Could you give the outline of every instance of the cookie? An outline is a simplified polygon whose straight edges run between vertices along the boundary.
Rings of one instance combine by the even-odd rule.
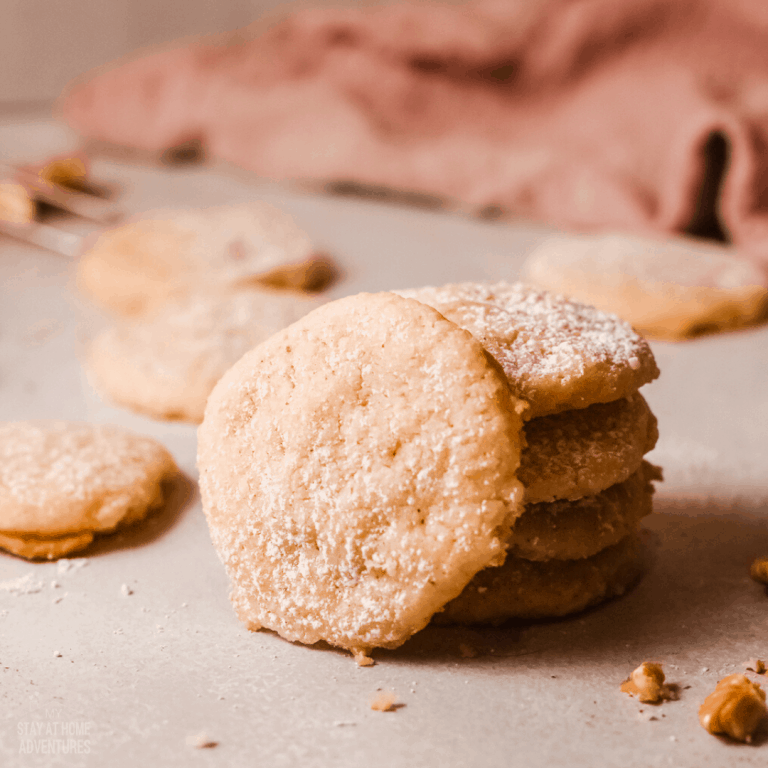
[[[258,200],[247,204],[198,210],[158,211],[116,228],[103,232],[82,256],[78,268],[78,287],[103,308],[120,315],[133,316],[150,314],[171,299],[182,300],[193,294],[234,289],[264,280],[278,286],[300,288],[317,287],[318,274],[325,269],[312,270],[312,265],[327,265],[329,260],[317,257],[309,238],[286,213]]]
[[[16,536],[0,533],[0,548],[17,556],[32,560],[42,559],[53,560],[86,548],[93,540],[95,535],[92,531],[68,536],[62,536],[50,538],[41,538],[29,536]]]
[[[619,315],[648,337],[662,339],[682,339],[702,334],[744,327],[768,319],[768,272],[757,264],[741,257],[735,249],[705,244],[685,238],[661,240],[625,235],[610,234],[598,236],[559,236],[550,238],[532,253],[524,265],[524,279],[543,288],[563,293]]]
[[[217,381],[243,354],[274,333],[318,306],[318,300],[286,292],[262,288],[221,295],[196,295],[184,301],[172,301],[153,316],[106,329],[92,342],[86,362],[89,377],[96,389],[112,402],[159,419],[201,423],[207,399]]]
[[[500,364],[508,378],[513,394],[530,405],[525,417],[529,419],[626,397],[657,377],[659,372],[648,344],[625,322],[616,316],[575,301],[519,283],[511,284],[502,282],[494,284],[465,283],[396,292],[432,306],[448,319],[469,331]]]
[[[556,617],[578,612],[605,600],[622,594],[638,580],[644,569],[643,546],[639,535],[633,534],[589,558],[574,560],[551,560],[540,563],[509,555],[501,567],[486,569],[477,574],[459,597],[447,604],[443,612],[436,615],[432,621],[441,624],[497,624],[512,619],[531,619]]]
[[[477,571],[502,562],[511,524],[522,511],[522,487],[515,475],[520,459],[522,419],[501,371],[473,337],[424,304],[387,293],[362,294],[324,305],[246,354],[215,386],[198,432],[200,488],[212,540],[232,582],[232,601],[240,619],[251,629],[268,628],[291,640],[310,644],[321,640],[358,653],[374,647],[397,647],[427,623],[432,615],[460,593]]]
[[[516,520],[509,543],[509,554],[531,560],[571,560],[589,557],[620,540],[636,529],[641,519],[652,512],[653,480],[661,480],[660,470],[644,461],[642,466],[627,479],[599,493],[571,501],[563,500],[526,505],[524,513]]]
[[[526,448],[523,452],[518,477],[525,487],[526,503],[550,502],[559,499],[576,499],[594,494],[625,480],[640,467],[644,454],[653,449],[658,438],[657,422],[643,397],[637,393],[616,401],[529,420],[525,426]]]
[[[59,421],[41,422],[6,422],[0,426],[0,545],[22,556],[52,558],[89,544],[94,534],[107,532],[139,520],[163,502],[162,482],[178,472],[171,455],[156,441],[113,426],[96,425]]]

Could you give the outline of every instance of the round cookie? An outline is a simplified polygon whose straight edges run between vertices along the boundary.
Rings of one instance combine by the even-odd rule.
[[[198,435],[201,496],[213,543],[232,580],[232,600],[239,618],[251,629],[270,628],[289,640],[311,644],[321,640],[359,653],[374,647],[396,647],[421,628],[485,566],[502,562],[511,524],[522,511],[522,488],[515,475],[520,459],[522,421],[503,375],[472,336],[423,304],[385,293],[362,294],[324,305],[246,354],[214,387]]]
[[[509,556],[501,567],[484,569],[474,578],[458,598],[447,604],[444,610],[433,618],[433,622],[441,624],[498,624],[511,619],[535,619],[561,616],[580,611],[605,600],[622,594],[637,581],[642,574],[644,563],[642,543],[639,534],[633,534],[589,558],[574,560],[555,560],[536,562]]]
[[[0,425],[0,537],[0,544],[15,553],[30,557],[56,557],[87,545],[96,533],[107,532],[140,519],[163,502],[162,482],[178,472],[171,455],[156,441],[113,426],[96,425],[59,421],[40,422],[8,422]]]
[[[0,548],[17,556],[32,560],[43,559],[53,560],[64,556],[70,553],[84,549],[92,542],[95,536],[94,532],[86,532],[69,536],[46,538],[16,536],[0,533]]]
[[[616,316],[575,301],[519,283],[511,284],[502,282],[494,284],[465,283],[396,292],[432,306],[447,318],[473,334],[499,363],[507,376],[514,395],[530,404],[525,416],[529,419],[626,397],[657,377],[659,372],[648,344],[625,322]]]
[[[198,210],[156,211],[130,223],[102,232],[80,259],[77,278],[80,289],[103,307],[119,315],[134,316],[153,312],[170,299],[183,299],[193,294],[234,289],[264,280],[280,287],[311,287],[304,283],[296,284],[298,277],[316,284],[318,275],[311,267],[315,263],[329,264],[326,259],[318,259],[309,238],[285,212],[258,200],[247,204]]]
[[[644,461],[641,467],[627,479],[597,494],[570,501],[563,500],[527,505],[524,512],[515,522],[509,543],[508,554],[538,562],[553,559],[570,560],[590,557],[605,548],[616,543],[636,529],[641,519],[652,512],[653,480],[661,480],[661,470]]]
[[[172,301],[153,316],[106,329],[92,342],[87,359],[89,377],[97,389],[113,402],[159,419],[178,420],[201,423],[206,401],[216,382],[243,354],[274,333],[318,306],[317,300],[291,293],[262,288],[221,295],[196,295],[182,302]]]
[[[524,275],[527,280],[543,288],[563,293],[619,315],[648,337],[663,339],[682,339],[701,334],[738,328],[768,319],[768,272],[755,263],[740,257],[737,250],[681,238],[661,240],[618,234],[550,237],[530,255],[524,266]]]
[[[573,500],[594,494],[625,480],[640,467],[644,455],[654,447],[658,438],[657,422],[643,397],[636,393],[626,398],[531,420],[524,425],[527,448],[523,452],[518,477],[526,488],[526,503],[550,502],[559,499]]]

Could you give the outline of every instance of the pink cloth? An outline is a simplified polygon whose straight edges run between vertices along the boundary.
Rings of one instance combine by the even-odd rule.
[[[479,210],[491,206],[576,229],[625,228],[647,232],[725,233],[738,245],[768,261],[768,4],[765,0],[480,0],[468,6],[395,5],[371,9],[303,10],[255,37],[234,36],[224,42],[200,43],[139,58],[74,85],[61,103],[65,119],[86,136],[156,151],[198,137],[212,154],[270,177],[376,184],[452,198]]]

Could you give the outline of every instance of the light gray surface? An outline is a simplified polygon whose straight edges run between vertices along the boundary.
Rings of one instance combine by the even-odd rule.
[[[660,541],[655,563],[643,582],[624,598],[569,620],[485,630],[428,628],[397,651],[375,653],[376,667],[358,669],[347,654],[289,644],[272,634],[246,632],[229,608],[226,578],[211,546],[195,491],[181,488],[169,510],[139,529],[99,543],[80,569],[0,555],[0,758],[2,766],[442,766],[764,766],[768,760],[766,736],[755,746],[731,745],[709,735],[697,724],[697,708],[721,676],[738,670],[749,656],[768,656],[768,595],[746,576],[752,557],[768,553],[768,330],[762,329],[676,345],[654,344],[663,377],[644,391],[659,419],[662,438],[652,458],[665,466],[667,480],[657,493],[657,513],[647,524]],[[515,277],[524,255],[543,232],[396,206],[288,192],[271,185],[248,184],[210,170],[161,171],[102,164],[96,171],[129,185],[128,209],[233,201],[258,196],[282,205],[344,266],[346,276],[333,295],[463,279]],[[55,417],[117,423],[159,438],[194,479],[195,432],[192,427],[153,421],[104,404],[85,382],[77,356],[93,328],[72,287],[73,263],[20,244],[0,239],[0,420]],[[619,685],[636,664],[651,659],[664,661],[669,680],[683,687],[680,701],[652,709],[619,692]],[[53,124],[0,124],[0,160],[63,149],[70,138]],[[55,756],[20,754],[20,746],[43,749],[46,729],[60,723],[89,732],[79,736],[90,752]],[[368,704],[379,688],[393,692],[404,706],[389,714],[372,711]],[[28,575],[41,589],[29,594],[9,593],[6,582]],[[186,740],[202,732],[220,743],[214,749],[196,750]],[[462,658],[461,643],[477,649],[476,658]]]

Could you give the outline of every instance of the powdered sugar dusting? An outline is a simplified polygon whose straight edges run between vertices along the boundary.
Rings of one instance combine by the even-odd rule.
[[[184,300],[172,302],[151,318],[106,329],[94,340],[89,357],[89,371],[99,390],[118,403],[161,418],[177,418],[199,423],[202,419],[206,401],[216,382],[243,354],[274,333],[290,324],[319,305],[320,300],[301,297],[294,293],[265,289],[251,289],[227,294],[195,295]]]
[[[658,376],[658,370],[648,344],[625,322],[615,315],[546,291],[537,290],[522,283],[510,284],[502,282],[495,284],[466,283],[399,291],[399,295],[410,297],[434,307],[446,317],[472,333],[503,368],[515,395],[527,401],[530,405],[529,418],[618,399],[631,393]]]
[[[44,582],[35,579],[33,572],[29,572],[23,576],[13,579],[0,582],[0,592],[5,592],[15,595],[22,595],[38,593],[44,588]]]
[[[519,462],[521,424],[505,383],[473,338],[426,306],[389,294],[356,296],[326,305],[250,352],[225,375],[211,395],[198,440],[201,492],[213,542],[233,581],[232,600],[241,619],[251,628],[266,626],[288,638],[310,643],[321,639],[351,649],[399,645],[463,588],[473,572],[501,560],[508,525],[520,511],[521,489],[514,475]]]
[[[79,270],[80,283],[94,298],[120,313],[133,314],[151,311],[170,298],[233,288],[257,278],[270,276],[275,270],[305,262],[313,256],[313,246],[308,236],[296,225],[288,214],[262,201],[253,201],[240,205],[214,207],[200,210],[173,210],[149,212],[139,219],[103,233],[81,260]]]
[[[44,538],[86,531],[109,530],[125,518],[136,520],[161,499],[160,481],[176,471],[175,464],[166,450],[154,440],[111,426],[58,421],[12,422],[0,424],[0,531],[19,535],[30,534]]]
[[[637,279],[650,284],[662,284],[671,283],[679,286],[727,289],[750,286],[768,286],[768,275],[755,263],[743,258],[732,248],[679,237],[662,239],[615,234],[555,236],[548,238],[529,257],[523,270],[533,279],[538,280],[553,272],[575,270],[598,279]]]
[[[639,468],[626,479],[596,494],[587,495],[574,500],[562,500],[527,505],[523,514],[514,524],[509,551],[513,555],[536,561],[557,560],[569,560],[590,557],[635,531],[640,520],[652,512],[653,480],[661,479],[659,470],[644,461]]]
[[[526,488],[526,502],[531,503],[561,499],[576,499],[596,493],[625,480],[640,467],[643,456],[655,446],[658,435],[657,422],[641,395],[637,393],[628,398],[531,420],[526,423],[525,432],[527,447],[524,451],[518,476]]]

